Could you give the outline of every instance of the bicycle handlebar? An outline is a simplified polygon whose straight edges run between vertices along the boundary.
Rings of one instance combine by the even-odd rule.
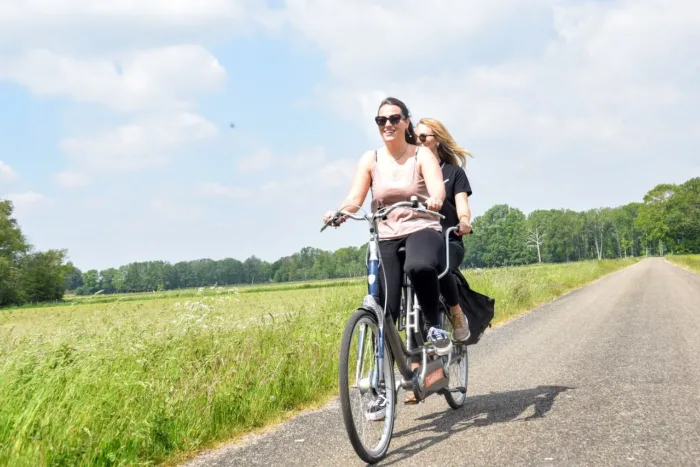
[[[444,219],[445,216],[435,211],[431,211],[423,204],[419,203],[416,196],[412,196],[410,201],[404,201],[398,202],[388,207],[380,209],[371,215],[357,215],[353,213],[343,213],[342,211],[345,207],[338,210],[335,215],[328,220],[321,229],[321,233],[330,225],[338,221],[343,216],[356,220],[366,220],[369,222],[377,218],[385,218],[390,212],[399,207],[410,207],[417,211],[430,213],[438,216]],[[459,225],[448,228],[445,232],[446,266],[444,271],[438,275],[438,279],[444,277],[450,269],[449,240],[450,233],[458,229]],[[473,234],[473,227],[468,234]],[[356,206],[359,210],[362,207]]]
[[[369,222],[375,219],[380,218],[385,219],[388,214],[399,207],[410,207],[415,211],[429,213],[444,219],[445,216],[436,211],[428,210],[426,206],[418,201],[417,197],[415,195],[411,197],[411,201],[402,201],[395,203],[390,206],[377,210],[376,212],[370,215],[357,215],[353,213],[344,213],[342,211],[346,206],[338,210],[335,215],[324,224],[320,231],[322,232],[330,225],[338,221],[343,216],[356,220],[365,220]],[[361,209],[359,206],[354,206],[357,207]]]

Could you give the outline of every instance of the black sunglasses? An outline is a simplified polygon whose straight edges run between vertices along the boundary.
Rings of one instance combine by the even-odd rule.
[[[382,116],[377,116],[375,117],[375,121],[378,126],[385,126],[387,122],[387,120],[393,125],[397,124],[401,121],[402,117],[403,116],[399,114],[395,114],[388,117]]]
[[[432,134],[424,134],[422,133],[418,135],[418,137],[421,142],[425,142],[428,136],[436,136]]]

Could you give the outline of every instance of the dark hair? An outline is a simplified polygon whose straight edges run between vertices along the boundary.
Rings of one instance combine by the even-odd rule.
[[[398,99],[393,97],[386,97],[380,104],[378,110],[385,105],[393,105],[399,107],[402,115],[404,119],[408,119],[410,117],[410,113],[405,103]],[[409,125],[405,133],[405,138],[407,143],[415,145],[417,144],[417,137],[415,131],[411,122],[409,122]]]

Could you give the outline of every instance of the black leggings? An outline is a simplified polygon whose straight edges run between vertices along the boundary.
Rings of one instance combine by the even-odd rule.
[[[400,310],[402,278],[404,272],[408,275],[414,287],[417,298],[421,306],[426,329],[432,326],[438,326],[439,300],[439,288],[438,275],[445,269],[445,244],[441,233],[433,229],[426,228],[399,239],[381,240],[379,244],[383,270],[380,274],[381,305],[383,305],[386,297],[386,311],[390,313],[395,323],[399,317]],[[400,255],[398,251],[400,247],[405,247],[405,255]]]
[[[450,274],[446,274],[439,282],[442,294],[449,306],[453,306],[457,305],[459,300],[458,289],[458,285],[456,279]],[[464,256],[464,248],[461,241],[451,239],[448,244],[450,261],[449,266],[451,271],[457,271],[463,260]]]

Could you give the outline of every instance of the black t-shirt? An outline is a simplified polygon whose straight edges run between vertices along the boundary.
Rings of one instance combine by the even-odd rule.
[[[455,195],[463,192],[467,193],[467,196],[471,196],[472,192],[468,178],[465,172],[461,167],[441,162],[441,166],[445,187],[446,197],[440,212],[445,218],[440,220],[444,233],[448,228],[456,226],[459,222],[459,220],[456,208]],[[461,237],[453,231],[450,236],[451,240],[461,241]]]

